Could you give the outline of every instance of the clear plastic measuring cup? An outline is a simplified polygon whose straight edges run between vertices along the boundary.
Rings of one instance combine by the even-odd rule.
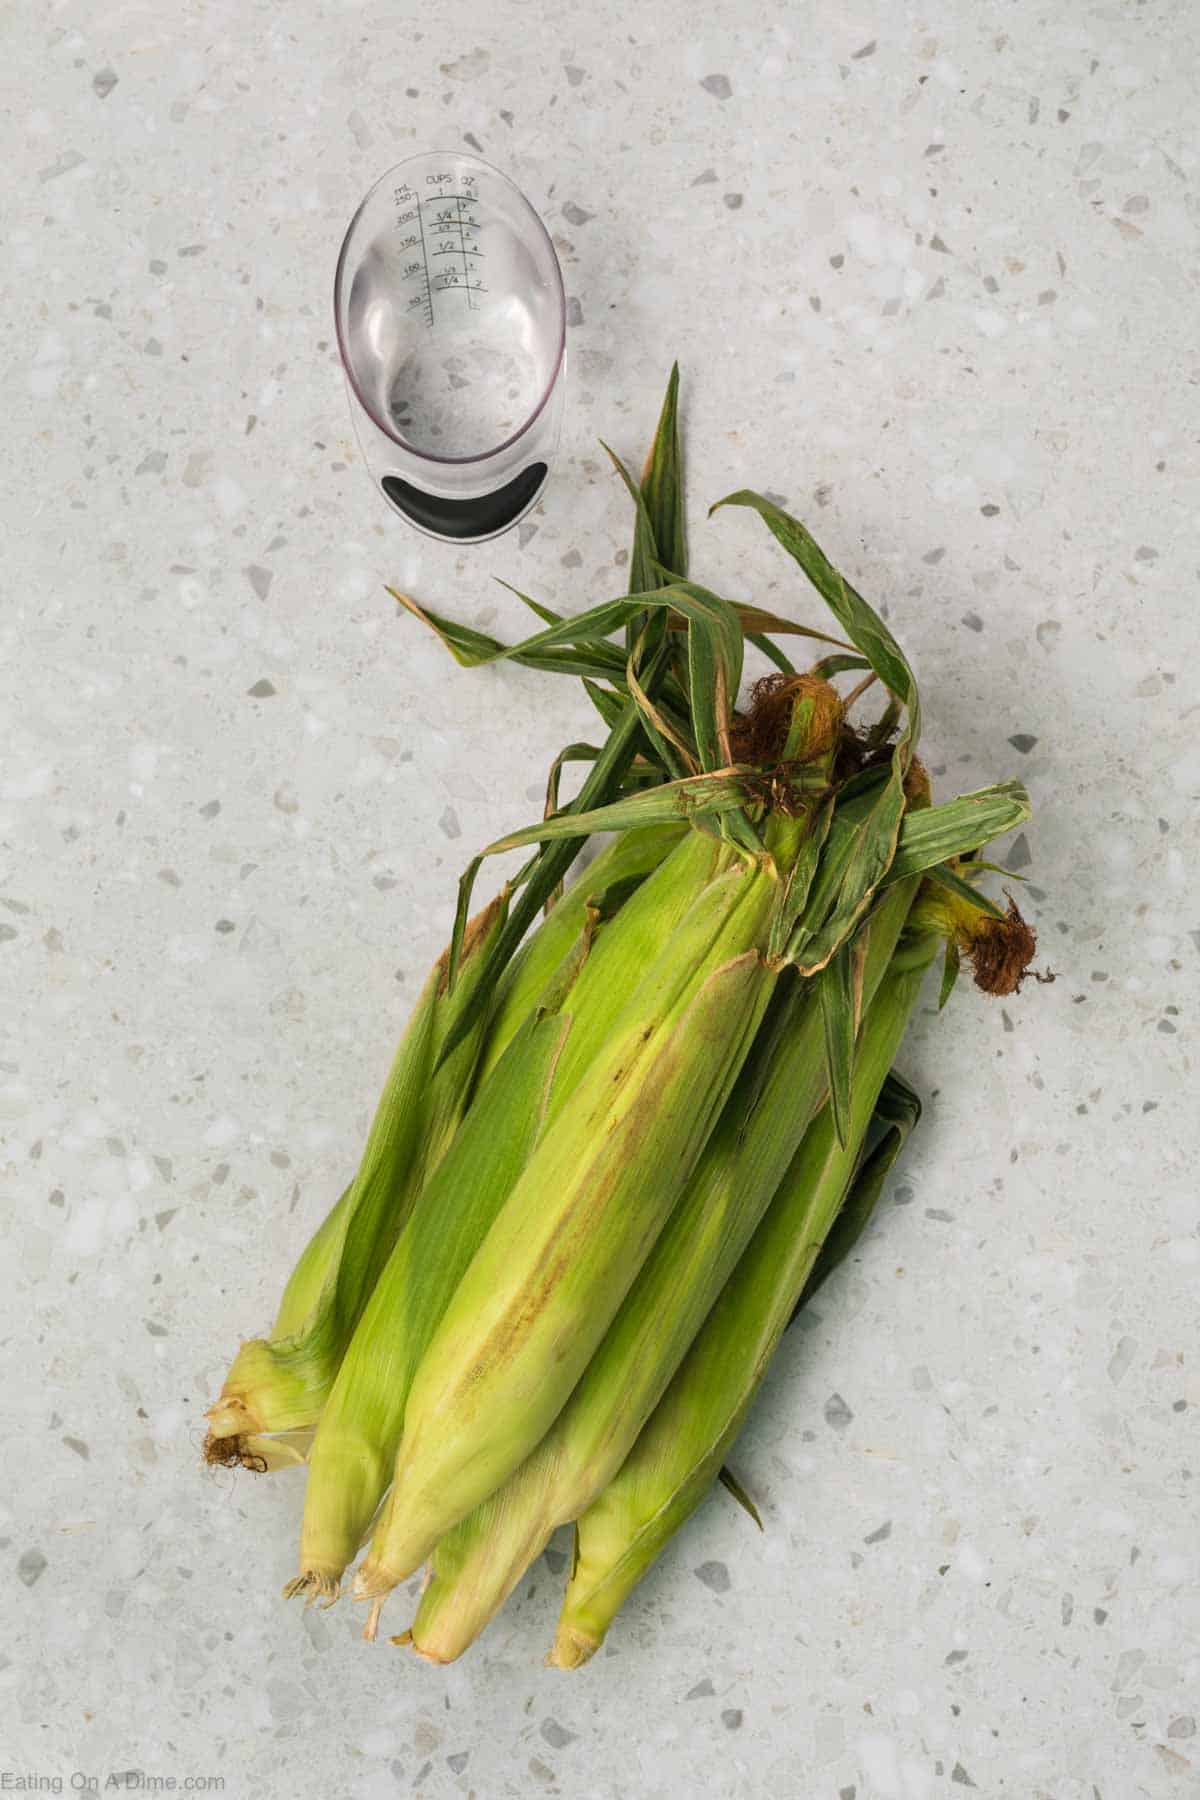
[[[561,423],[566,311],[561,269],[544,224],[508,178],[477,157],[452,152],[411,157],[382,176],[360,204],[343,240],[335,278],[336,329],[355,427],[369,472],[393,507],[429,535],[453,541],[482,541],[511,527],[534,504],[547,478]]]

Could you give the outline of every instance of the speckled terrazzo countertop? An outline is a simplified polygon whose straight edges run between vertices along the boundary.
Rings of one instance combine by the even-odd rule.
[[[1197,983],[1196,515],[1197,17],[1186,1],[777,6],[743,27],[733,7],[493,5],[48,5],[18,0],[0,22],[6,174],[0,830],[0,1233],[4,1238],[0,1768],[6,1793],[38,1779],[221,1778],[227,1796],[519,1796],[927,1800],[969,1792],[1023,1800],[1167,1800],[1200,1784],[1200,1376],[1194,1041]],[[934,1029],[931,997],[902,1058],[928,1112],[869,1239],[783,1350],[735,1459],[766,1514],[763,1538],[724,1497],[707,1504],[630,1605],[602,1657],[575,1678],[543,1670],[566,1547],[557,1543],[471,1658],[446,1672],[356,1641],[353,1615],[287,1609],[301,1483],[199,1472],[200,1414],[239,1335],[263,1324],[293,1255],[351,1167],[399,1025],[449,927],[454,879],[470,851],[534,810],[547,757],[586,723],[579,692],[513,671],[462,673],[386,600],[385,579],[507,635],[524,622],[493,573],[570,610],[619,591],[630,518],[596,438],[639,457],[673,356],[683,361],[695,570],[714,585],[789,610],[809,605],[784,558],[747,516],[703,522],[704,503],[743,483],[780,492],[895,623],[925,682],[928,758],[956,788],[1012,773],[1029,782],[1037,818],[1006,850],[1059,981],[993,1007],[963,991]],[[522,533],[464,554],[411,537],[374,496],[355,451],[331,339],[329,284],[340,232],[362,190],[410,150],[469,143],[519,181],[554,232],[572,304],[562,461]]]

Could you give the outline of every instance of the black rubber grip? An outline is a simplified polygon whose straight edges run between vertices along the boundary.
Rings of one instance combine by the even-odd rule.
[[[537,461],[506,484],[490,493],[476,498],[448,498],[431,494],[394,475],[382,476],[381,484],[386,496],[398,510],[424,529],[444,537],[464,541],[486,538],[497,534],[515,521],[531,503],[546,479],[547,464]]]

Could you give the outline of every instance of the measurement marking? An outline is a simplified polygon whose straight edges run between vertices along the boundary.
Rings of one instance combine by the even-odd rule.
[[[432,297],[433,289],[429,270],[420,197],[417,201],[417,214],[420,231],[420,235],[424,268],[427,303],[427,322],[431,330],[434,322],[433,304]]]
[[[447,285],[464,286],[467,294],[468,310],[475,310],[471,296],[474,291],[470,279],[470,269],[468,265],[464,223],[470,224],[473,230],[477,230],[477,221],[470,215],[465,220],[461,207],[468,203],[469,196],[440,194],[439,205],[449,201],[459,208],[457,215],[447,212],[439,221],[439,226],[447,227],[451,232],[457,224],[459,243],[459,252],[462,260],[463,284],[456,282]],[[452,253],[448,249],[440,253]]]

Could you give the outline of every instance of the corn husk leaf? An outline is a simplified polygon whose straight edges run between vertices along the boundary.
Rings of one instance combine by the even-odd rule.
[[[612,728],[620,717],[626,702],[623,696],[611,688],[601,686],[591,679],[584,679],[583,684],[584,689],[600,717],[608,728]]]
[[[871,664],[864,658],[854,654],[836,654],[819,660],[813,667],[812,673],[826,679],[830,679],[837,674],[870,670]]]
[[[664,565],[677,576],[687,575],[687,557],[683,491],[682,455],[678,423],[679,368],[673,364],[655,433],[642,472],[640,490],[644,505],[638,509],[630,565],[630,589],[634,592],[655,586],[655,562]]]
[[[822,1246],[792,1318],[805,1306],[855,1247],[867,1227],[885,1183],[923,1111],[919,1096],[907,1081],[893,1068],[886,1078],[876,1103],[866,1149],[848,1194]]]
[[[778,913],[772,940],[772,952],[778,954],[784,950],[800,919],[806,912],[825,850],[836,809],[836,796],[831,793],[819,801],[812,815],[809,834],[789,874],[787,889]]]
[[[881,801],[893,793],[889,770],[878,768],[865,771],[846,782],[838,792],[821,855],[801,910],[789,909],[790,934],[785,953],[803,974],[814,974],[824,967],[870,905],[871,891],[854,891],[856,858],[861,858],[864,835],[869,832]]]
[[[509,834],[486,847],[468,865],[461,880],[451,953],[451,972],[455,971],[454,948],[460,941],[469,911],[474,883],[483,859],[537,843],[572,842],[595,833],[622,832],[635,827],[695,821],[721,815],[737,815],[754,797],[751,771],[733,767],[628,793],[606,805],[589,810],[570,809]],[[794,770],[788,778],[796,792],[821,792],[828,780],[824,770],[815,765]],[[763,848],[756,835],[746,845],[753,855]]]
[[[904,816],[905,802],[902,779],[888,778],[855,831],[834,906],[826,920],[805,939],[802,952],[792,952],[803,974],[814,974],[827,965],[854,930],[869,907],[876,890],[890,869]]]
[[[479,1084],[496,1065],[509,1042],[546,995],[564,960],[582,943],[581,934],[614,915],[666,859],[686,835],[686,825],[626,832],[611,839],[566,891],[532,935],[514,955],[497,981],[477,1075]]]
[[[948,939],[946,946],[941,979],[939,987],[938,1007],[939,1011],[945,1006],[955,986],[961,968],[961,955],[957,943],[952,939]]]
[[[688,670],[693,729],[701,768],[707,772],[725,768],[732,760],[729,737],[731,718],[741,680],[744,641],[742,624],[730,603],[667,568],[655,554],[650,560],[663,586],[594,609],[542,635],[543,643],[553,639],[553,633],[582,625],[588,637],[597,632],[604,637],[620,625],[630,626],[643,609],[665,610],[685,620],[688,628]],[[614,450],[602,444],[634,500],[641,535],[647,547],[658,540],[645,497]]]
[[[1005,917],[1004,911],[979,890],[966,881],[948,863],[926,870],[926,879],[945,889],[989,916],[1000,919]]]
[[[288,1279],[270,1335],[272,1340],[284,1339],[303,1327],[336,1268],[336,1261],[340,1254],[346,1214],[353,1194],[353,1181],[346,1189],[314,1233]]]
[[[737,601],[730,601],[745,636],[750,639],[756,636],[797,636],[812,641],[836,646],[840,650],[851,652],[854,646],[822,630],[802,624],[755,605]],[[687,629],[687,619],[681,614],[673,614],[668,617],[668,629],[674,632],[681,632]],[[663,568],[660,572],[665,580],[669,572]]]
[[[1029,820],[1031,809],[1029,797],[1023,783],[1012,779],[909,814],[905,817],[894,858],[887,873],[887,880],[897,880],[928,871]]]
[[[496,576],[498,583],[517,598],[546,625],[556,625],[563,621],[564,615],[543,603],[536,600],[512,584]]]
[[[774,664],[775,668],[784,674],[795,674],[795,666],[787,655],[764,634],[748,629],[745,634],[747,641],[753,645]]]
[[[628,658],[626,673],[626,688],[638,705],[643,717],[643,726],[670,777],[678,779],[699,774],[700,768],[694,737],[686,721],[662,701],[656,703],[646,691],[639,678],[638,667],[645,650],[648,632],[643,630]]]
[[[726,505],[749,507],[760,515],[778,541],[798,563],[848,635],[887,688],[906,708],[910,719],[906,736],[915,745],[920,735],[919,697],[915,678],[901,648],[883,620],[831,563],[806,527],[779,506],[753,491],[742,489],[725,497],[709,509],[711,513]]]
[[[820,999],[831,1110],[839,1143],[845,1146],[849,1129],[852,1071],[857,1023],[852,973],[851,945],[845,942],[829,961],[818,984]]]
[[[548,817],[559,811],[559,789],[563,767],[567,763],[587,762],[594,763],[601,753],[596,747],[583,742],[577,742],[565,746],[555,757],[548,772],[544,815]]]
[[[752,1497],[739,1478],[726,1466],[722,1466],[717,1478],[748,1515],[761,1532],[764,1528],[762,1517]]]
[[[624,658],[616,647],[606,643],[604,636],[589,636],[576,642],[569,628],[571,622],[554,613],[553,638],[543,644],[543,634],[509,647],[498,639],[420,605],[413,597],[387,584],[386,591],[414,617],[436,634],[459,665],[465,668],[481,667],[505,659],[542,672],[609,680],[623,671]],[[547,611],[521,593],[519,597],[542,617]]]

